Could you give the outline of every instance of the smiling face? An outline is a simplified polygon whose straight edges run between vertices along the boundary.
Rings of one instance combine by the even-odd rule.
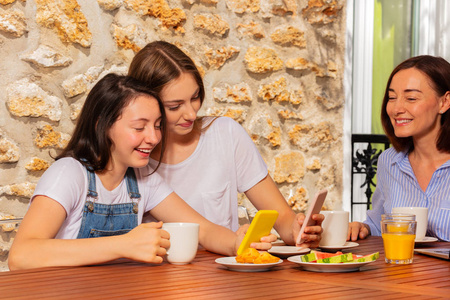
[[[111,151],[111,156],[112,162],[109,163],[108,169],[113,168],[125,172],[128,167],[141,168],[148,164],[150,153],[153,149],[160,141],[162,136],[161,131],[161,115],[157,100],[151,96],[145,95],[139,95],[128,104],[123,110],[121,115],[109,130],[109,136],[113,143]]]
[[[443,97],[439,97],[433,88],[430,80],[424,73],[414,68],[400,70],[393,78],[389,87],[389,101],[387,102],[386,111],[389,117],[396,137],[413,137],[413,139],[417,139],[425,137],[430,139],[434,144],[440,128],[440,111],[442,108]]]
[[[197,113],[201,107],[201,103],[199,95],[199,87],[193,76],[188,73],[182,73],[179,78],[175,79],[162,89],[160,96],[165,107],[167,131],[169,137],[185,136],[192,132],[194,123],[197,117]]]

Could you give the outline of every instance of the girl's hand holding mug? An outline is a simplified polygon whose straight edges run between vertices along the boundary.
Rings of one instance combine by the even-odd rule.
[[[123,236],[127,240],[122,243],[126,248],[123,256],[134,260],[150,263],[163,263],[163,257],[170,245],[169,234],[167,231],[161,229],[162,225],[162,222],[153,223],[143,223],[138,226]]]

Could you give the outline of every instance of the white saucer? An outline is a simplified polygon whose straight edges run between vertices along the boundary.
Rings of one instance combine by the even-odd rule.
[[[304,248],[293,246],[272,246],[272,248],[268,250],[268,252],[276,256],[281,257],[287,257],[295,255],[302,254],[310,252],[310,248]]]
[[[319,248],[328,250],[337,251],[344,249],[351,248],[359,246],[359,244],[355,242],[346,242],[344,245],[340,246],[319,246]]]
[[[420,240],[415,240],[415,243],[424,243],[435,242],[439,240],[435,237],[431,237],[425,236],[424,239]]]
[[[278,239],[274,242],[272,242],[272,246],[284,246],[286,245],[284,241],[279,239]]]

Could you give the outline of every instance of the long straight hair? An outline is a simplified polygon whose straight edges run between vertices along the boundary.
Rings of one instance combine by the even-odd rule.
[[[382,105],[381,116],[382,124],[385,132],[393,146],[398,151],[413,150],[413,141],[412,137],[399,137],[395,136],[394,129],[386,109],[389,98],[389,88],[393,78],[399,71],[407,69],[414,68],[423,73],[430,80],[432,88],[440,98],[447,92],[450,91],[450,63],[440,57],[436,57],[428,55],[423,55],[410,58],[399,64],[392,72],[387,83]],[[436,144],[437,149],[446,152],[450,152],[450,118],[448,117],[449,111],[449,109],[441,115],[441,126]]]
[[[199,87],[199,98],[202,105],[205,97],[205,91],[203,81],[201,75],[192,59],[176,46],[170,43],[163,41],[155,41],[148,44],[136,54],[131,63],[128,71],[128,75],[141,81],[146,83],[148,87],[160,95],[163,88],[173,80],[177,79],[184,73],[191,74]],[[201,130],[202,124],[202,118],[200,117],[194,122],[194,130]]]
[[[100,172],[104,171],[111,158],[111,150],[113,143],[109,135],[110,129],[120,116],[127,105],[138,96],[146,95],[155,98],[158,104],[161,114],[162,150],[165,147],[165,111],[159,96],[145,84],[129,76],[122,76],[111,73],[102,78],[92,89],[88,95],[82,109],[72,136],[68,144],[61,153],[56,158],[56,160],[65,157],[72,157],[78,160],[87,168],[92,171],[96,171]],[[159,162],[162,160],[162,151]]]

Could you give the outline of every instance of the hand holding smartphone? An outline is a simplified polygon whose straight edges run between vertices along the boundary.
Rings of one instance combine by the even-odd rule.
[[[312,219],[312,215],[317,214],[320,212],[328,192],[327,189],[324,189],[318,192],[317,192],[312,202],[309,206],[303,223],[299,233],[296,240],[296,245],[299,245],[305,241],[301,237],[304,232],[305,228],[314,224],[316,222]]]
[[[275,210],[259,210],[256,214],[251,223],[245,235],[243,240],[238,248],[237,255],[240,255],[245,249],[249,248],[252,242],[259,242],[262,237],[269,235],[274,225],[279,213]]]

